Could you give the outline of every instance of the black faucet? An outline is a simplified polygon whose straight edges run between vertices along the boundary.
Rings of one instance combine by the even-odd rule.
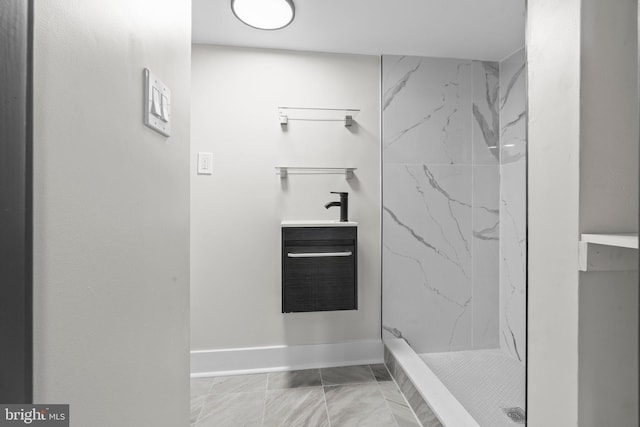
[[[331,194],[340,194],[340,202],[335,202],[337,201],[327,203],[325,206],[326,210],[327,208],[340,206],[340,222],[348,222],[348,192],[331,192]]]

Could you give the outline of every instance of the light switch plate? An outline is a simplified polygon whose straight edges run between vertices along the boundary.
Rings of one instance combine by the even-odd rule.
[[[170,136],[171,132],[171,93],[168,87],[146,68],[144,70],[144,124],[149,127],[166,136]]]
[[[212,168],[213,154],[209,152],[199,152],[197,162],[197,173],[201,174],[212,175]]]

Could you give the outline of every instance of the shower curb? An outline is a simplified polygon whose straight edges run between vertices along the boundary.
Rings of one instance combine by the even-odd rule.
[[[389,371],[417,416],[423,427],[481,427],[475,420],[430,370],[426,364],[421,360],[403,339],[384,339],[384,361]],[[417,372],[417,375],[409,375],[406,371]]]

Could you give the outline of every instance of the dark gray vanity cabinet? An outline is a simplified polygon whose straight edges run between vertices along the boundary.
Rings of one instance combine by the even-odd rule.
[[[347,226],[335,227],[282,227],[282,313],[324,311],[357,309],[357,227]]]

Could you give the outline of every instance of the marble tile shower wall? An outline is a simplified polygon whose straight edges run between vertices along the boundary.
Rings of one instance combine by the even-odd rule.
[[[501,315],[500,346],[523,363],[526,355],[526,332],[525,328],[526,292],[525,288],[526,278],[526,101],[525,54],[523,48],[500,63],[500,93],[501,153],[500,172],[501,176],[500,227],[500,275]]]
[[[500,133],[500,117],[499,64],[494,62],[414,57],[383,56],[383,78],[383,321],[384,333],[405,338],[417,353],[499,347],[500,343],[500,264],[499,260],[500,206]]]

